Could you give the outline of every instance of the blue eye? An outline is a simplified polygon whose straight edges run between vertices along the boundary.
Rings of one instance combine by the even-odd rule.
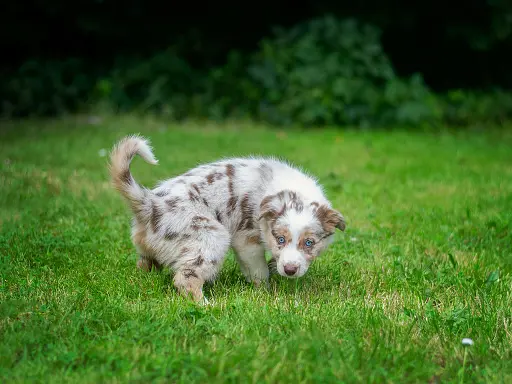
[[[312,240],[308,240],[310,239],[306,240],[305,244],[307,247],[311,247],[313,244]]]
[[[283,236],[279,236],[281,237],[278,237],[278,243],[281,244],[285,243],[285,238]]]

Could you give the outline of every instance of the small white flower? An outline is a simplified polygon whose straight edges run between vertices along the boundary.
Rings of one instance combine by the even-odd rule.
[[[462,340],[462,344],[465,346],[470,346],[474,344],[473,340],[469,338],[463,338]]]
[[[357,238],[355,237],[351,237],[350,240],[352,242],[356,242],[357,240]]]
[[[103,148],[98,151],[98,155],[101,157],[105,157],[107,154],[107,150]]]

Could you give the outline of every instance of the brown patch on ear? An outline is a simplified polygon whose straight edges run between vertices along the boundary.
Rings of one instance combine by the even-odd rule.
[[[316,210],[315,214],[320,222],[322,226],[325,231],[330,233],[335,231],[335,227],[342,231],[344,231],[346,227],[345,219],[341,213],[324,205],[322,205]]]
[[[246,243],[249,244],[259,244],[261,243],[261,239],[259,235],[251,235],[246,238]]]
[[[286,204],[282,204],[281,210],[277,210],[276,206],[273,203],[275,199],[279,197],[278,195],[269,195],[262,200],[260,204],[260,215],[258,219],[259,221],[263,218],[269,221],[274,221],[283,214],[286,208]]]
[[[271,221],[275,221],[279,216],[283,215],[287,208],[294,209],[299,213],[303,211],[304,207],[304,203],[297,194],[298,193],[288,190],[283,190],[274,195],[266,196],[262,201],[260,205],[260,215],[259,219],[264,218]]]

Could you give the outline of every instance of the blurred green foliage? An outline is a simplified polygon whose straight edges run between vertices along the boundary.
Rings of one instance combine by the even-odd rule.
[[[376,27],[360,23],[352,19],[339,21],[329,15],[297,26],[288,30],[279,30],[272,39],[265,40],[249,69],[250,75],[259,88],[263,90],[263,101],[267,107],[263,115],[265,119],[277,123],[290,123],[298,121],[306,125],[340,124],[365,125],[376,123],[416,123],[439,118],[440,112],[433,96],[426,88],[419,73],[408,79],[399,79],[394,72],[393,68],[380,43],[380,32]]]
[[[30,61],[21,66],[14,75],[3,76],[0,87],[2,115],[9,117],[54,115],[68,112],[89,111],[100,106],[115,112],[135,111],[156,114],[173,119],[200,117],[219,120],[235,117],[249,118],[277,124],[298,124],[304,126],[340,125],[363,126],[411,125],[448,123],[454,125],[501,122],[512,117],[512,95],[503,91],[477,92],[454,90],[442,95],[435,94],[426,86],[421,73],[415,73],[406,78],[397,75],[381,44],[381,30],[375,26],[352,19],[338,19],[332,16],[324,16],[284,29],[276,29],[272,35],[262,40],[257,51],[251,55],[234,51],[229,54],[225,63],[209,70],[193,68],[180,54],[178,48],[170,47],[147,57],[131,58],[120,58],[107,70],[100,71],[77,59],[57,61]]]

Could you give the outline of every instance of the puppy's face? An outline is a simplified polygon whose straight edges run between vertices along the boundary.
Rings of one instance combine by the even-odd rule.
[[[335,210],[315,202],[303,202],[294,192],[284,191],[274,195],[265,197],[260,206],[260,217],[263,237],[276,262],[277,271],[282,276],[290,278],[297,278],[303,276],[307,271],[312,261],[322,253],[332,241],[336,229],[345,230],[345,222],[343,216]]]

